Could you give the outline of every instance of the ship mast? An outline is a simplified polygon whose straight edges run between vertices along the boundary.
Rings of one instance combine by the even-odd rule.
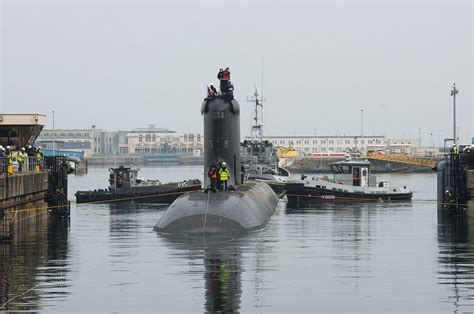
[[[257,89],[256,89],[253,96],[249,99],[247,99],[248,102],[252,102],[255,106],[254,111],[254,116],[253,118],[254,122],[251,129],[251,141],[254,142],[259,142],[263,141],[263,107],[262,103],[267,100],[260,98],[259,99],[259,95]]]

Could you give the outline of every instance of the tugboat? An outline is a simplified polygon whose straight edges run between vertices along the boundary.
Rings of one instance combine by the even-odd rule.
[[[290,182],[286,184],[286,190],[288,202],[299,205],[306,203],[323,202],[338,202],[342,203],[346,202],[350,203],[356,201],[379,201],[381,200],[394,201],[412,200],[413,192],[404,187],[392,187],[389,182],[383,181],[377,182],[376,177],[370,174],[370,161],[364,160],[365,161],[349,159],[348,160],[331,163],[330,168],[332,172],[332,179],[327,177],[307,179],[302,173],[301,180]]]
[[[254,180],[264,180],[274,190],[277,195],[282,195],[285,188],[285,183],[289,181],[290,176],[290,172],[286,169],[278,165],[279,160],[276,154],[276,151],[271,142],[263,140],[263,125],[261,122],[263,119],[263,107],[261,103],[265,99],[259,99],[258,91],[256,90],[253,97],[247,101],[255,103],[254,115],[253,119],[254,123],[251,130],[251,141],[244,140],[241,144],[241,161],[243,166],[245,179]]]
[[[197,179],[171,183],[162,183],[158,180],[143,180],[138,178],[138,168],[120,166],[119,168],[109,168],[109,188],[90,191],[79,191],[75,194],[77,203],[81,203],[129,201],[152,203],[170,203],[184,193],[201,189],[201,181]]]

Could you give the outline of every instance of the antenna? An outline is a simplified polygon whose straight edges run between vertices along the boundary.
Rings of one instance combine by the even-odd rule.
[[[261,96],[263,100],[264,97],[264,58],[262,55],[261,60]]]
[[[265,99],[261,98],[259,98],[259,94],[256,88],[254,94],[251,98],[247,98],[247,102],[255,103],[253,104],[255,105],[254,112],[254,116],[253,118],[254,122],[251,129],[251,140],[252,142],[257,141],[262,141],[263,139],[263,107],[262,103],[266,101]]]

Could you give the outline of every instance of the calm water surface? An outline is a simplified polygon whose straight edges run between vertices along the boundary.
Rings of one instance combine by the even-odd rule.
[[[152,204],[111,204],[77,205],[73,202],[69,221],[38,215],[24,220],[12,245],[1,245],[0,292],[1,303],[23,293],[8,304],[8,309],[16,311],[73,312],[95,311],[100,312],[201,312],[224,311],[257,312],[395,312],[458,313],[474,311],[474,227],[458,219],[438,217],[435,200],[436,178],[432,173],[388,175],[382,177],[396,183],[409,186],[416,192],[412,203],[387,203],[329,206],[324,209],[288,212],[285,201],[281,201],[267,228],[263,231],[238,238],[224,237],[163,237],[152,230],[167,206]],[[148,178],[160,178],[163,182],[202,177],[202,167],[170,167],[166,168],[142,168],[141,174]],[[107,169],[90,169],[89,174],[70,178],[70,199],[76,191],[107,187]]]

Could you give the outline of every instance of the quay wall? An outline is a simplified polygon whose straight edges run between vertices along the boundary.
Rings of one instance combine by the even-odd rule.
[[[471,218],[474,218],[474,170],[467,170],[466,173],[466,184],[469,196],[469,198],[467,206],[466,215]]]
[[[0,209],[6,210],[6,212],[18,209],[42,207],[47,208],[47,204],[45,200],[48,190],[48,173],[44,171],[36,173],[35,172],[29,173],[9,175],[7,176],[4,174],[0,176]]]

